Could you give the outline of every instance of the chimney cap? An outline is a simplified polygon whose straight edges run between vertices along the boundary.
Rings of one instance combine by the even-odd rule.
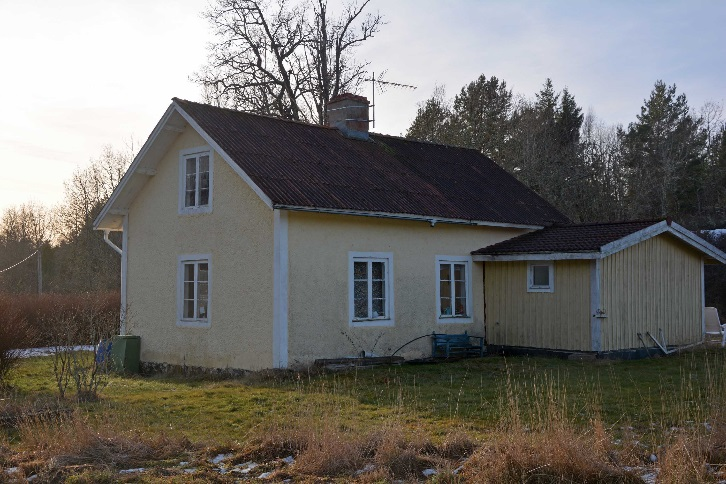
[[[343,93],[338,95],[331,98],[328,102],[330,103],[341,102],[339,101],[350,100],[355,101],[367,104],[370,103],[366,97],[358,95],[351,93]]]

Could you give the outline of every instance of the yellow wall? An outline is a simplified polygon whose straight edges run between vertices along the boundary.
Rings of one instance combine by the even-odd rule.
[[[470,324],[455,323],[437,324],[436,278],[435,255],[468,256],[472,250],[521,234],[524,230],[442,224],[430,227],[428,223],[352,216],[290,212],[288,217],[289,229],[289,365],[306,363],[318,358],[354,356],[364,351],[382,356],[389,355],[400,346],[416,337],[436,332],[483,334],[484,326],[482,263],[473,263],[473,318]],[[349,289],[348,261],[351,252],[393,252],[395,327],[351,327],[349,320],[348,293]],[[410,358],[430,355],[430,338],[423,338],[397,354]]]
[[[130,208],[128,227],[128,275],[129,333],[141,335],[141,359],[146,361],[209,367],[254,369],[272,367],[273,257],[273,213],[216,152],[213,161],[213,210],[210,214],[178,215],[179,167],[179,150],[206,145],[204,141],[192,128],[187,128],[170,148],[157,167],[157,172],[140,192]],[[180,254],[212,254],[210,303],[211,323],[209,328],[177,327],[177,259]]]
[[[609,316],[601,321],[603,350],[643,347],[636,335],[640,332],[648,345],[653,346],[652,341],[644,334],[648,331],[658,338],[658,329],[663,328],[668,346],[700,342],[702,329],[701,316],[701,259],[700,254],[668,234],[662,234],[605,258],[602,262],[601,282],[602,288],[601,305]]]
[[[527,292],[527,281],[528,261],[498,262],[485,262],[485,286],[487,335],[489,344],[498,345],[529,347],[568,350],[589,351],[591,347],[590,314],[590,261],[575,260],[571,261],[554,261],[554,292]]]

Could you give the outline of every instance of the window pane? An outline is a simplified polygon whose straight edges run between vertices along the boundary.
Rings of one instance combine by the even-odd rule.
[[[354,317],[361,319],[368,317],[368,310],[367,299],[354,299]]]
[[[204,282],[199,282],[197,288],[197,299],[202,300],[206,300],[208,297],[208,283]]]
[[[466,286],[465,282],[461,281],[457,281],[456,283],[455,281],[455,297],[466,297]]]
[[[451,294],[451,284],[447,279],[446,281],[442,280],[441,282],[440,280],[440,295],[442,298],[445,297],[450,298]]]
[[[371,267],[372,265],[372,278],[375,280],[380,280],[384,279],[384,263],[382,262],[372,262]]]
[[[206,178],[207,183],[206,187],[208,187],[209,160],[209,156],[205,155],[199,157],[199,172],[202,177],[202,184]],[[205,186],[204,184],[200,186]]]
[[[384,298],[385,296],[385,281],[373,281],[372,284],[372,297],[375,298]]]
[[[466,314],[466,297],[457,297],[455,300],[455,314],[458,316],[465,316]]]
[[[207,308],[208,302],[206,299],[202,300],[200,299],[198,303],[198,313],[196,317],[199,319],[206,319],[207,317]]]
[[[367,280],[367,262],[354,262],[354,280]]]
[[[533,276],[533,286],[550,286],[549,277],[549,266],[532,266]]]
[[[381,317],[385,317],[385,299],[374,299],[372,302],[373,313],[372,313],[371,317],[376,318]]]
[[[185,207],[192,207],[196,206],[196,192],[192,190],[193,191],[187,191],[185,194]]]
[[[367,281],[363,280],[364,281],[354,281],[354,314],[356,318],[368,318],[368,286]]]
[[[190,281],[194,281],[194,264],[184,264],[184,281],[186,282]]]
[[[199,263],[198,266],[198,280],[201,281],[208,281],[208,263]]]
[[[200,192],[200,206],[205,206],[209,204],[209,189],[201,189]]]
[[[454,279],[457,281],[465,281],[466,279],[466,272],[465,267],[467,267],[463,264],[455,264],[454,267]]]
[[[191,158],[187,158],[186,161],[186,173],[188,179],[191,175],[191,177],[194,178],[196,174],[196,159],[197,158],[193,157]]]
[[[183,306],[183,318],[188,319],[194,318],[194,301],[192,300],[185,300]]]
[[[192,281],[190,282],[185,282],[183,286],[184,288],[184,292],[183,299],[188,300],[193,300],[195,296],[194,295],[194,282]]]
[[[446,264],[442,263],[441,265],[440,263],[440,280],[444,281],[445,280],[449,281],[450,279],[451,281],[451,268],[450,264]]]
[[[440,300],[441,308],[441,315],[450,315],[452,314],[451,309],[451,298],[449,297],[444,297],[442,296]]]

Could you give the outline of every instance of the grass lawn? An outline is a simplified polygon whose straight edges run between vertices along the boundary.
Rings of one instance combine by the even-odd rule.
[[[211,449],[240,448],[262,436],[290,432],[302,428],[323,429],[331,426],[338,432],[357,436],[395,427],[401,433],[442,445],[456,430],[464,433],[476,442],[484,442],[501,432],[516,429],[532,432],[547,432],[562,424],[582,434],[590,434],[596,421],[614,442],[633,434],[641,444],[643,456],[659,452],[675,429],[697,429],[720,423],[726,378],[726,354],[720,348],[636,361],[568,361],[556,359],[519,357],[515,358],[490,357],[437,364],[422,364],[372,368],[342,373],[291,371],[252,374],[240,379],[220,380],[163,376],[112,376],[99,402],[79,404],[76,410],[91,426],[113,432],[186,439]],[[26,359],[11,377],[13,402],[57,395],[51,357]],[[0,448],[5,440],[6,461],[27,444],[24,432],[6,428],[0,436]]]

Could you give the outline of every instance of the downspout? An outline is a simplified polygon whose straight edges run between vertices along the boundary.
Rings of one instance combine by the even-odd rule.
[[[126,215],[123,220],[122,231],[122,248],[120,248],[110,240],[109,236],[110,230],[106,229],[102,230],[104,234],[103,238],[106,243],[116,252],[121,255],[120,294],[121,303],[120,312],[120,328],[119,335],[126,335],[127,310],[126,297],[127,261],[127,251],[123,249],[127,248],[128,228],[128,216]]]

